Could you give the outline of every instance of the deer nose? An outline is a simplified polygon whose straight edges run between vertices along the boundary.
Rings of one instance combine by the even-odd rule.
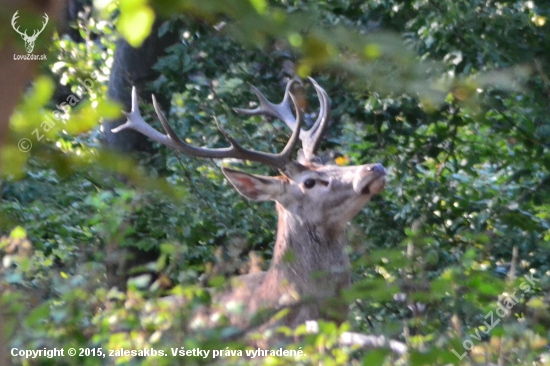
[[[367,167],[368,172],[369,171],[372,171],[382,175],[382,174],[386,174],[386,171],[384,167],[379,163],[375,163]]]

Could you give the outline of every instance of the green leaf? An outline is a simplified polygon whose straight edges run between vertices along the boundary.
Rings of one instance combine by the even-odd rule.
[[[377,350],[369,351],[367,355],[363,358],[362,362],[364,366],[371,366],[384,365],[386,357],[390,354],[390,350],[386,350],[380,349],[381,350]]]
[[[10,237],[13,239],[26,239],[27,235],[27,234],[24,228],[20,226],[16,226],[10,233]]]
[[[32,310],[31,313],[26,317],[25,321],[26,325],[32,328],[32,327],[36,326],[40,323],[45,322],[48,320],[50,313],[50,305],[49,303],[45,303]]]
[[[118,25],[118,29],[128,42],[130,44],[135,48],[139,47],[150,33],[155,19],[154,11],[148,6],[146,0],[121,0],[120,5],[121,13]]]
[[[249,0],[252,5],[257,12],[262,15],[266,14],[266,13],[268,6],[267,1],[265,0]]]

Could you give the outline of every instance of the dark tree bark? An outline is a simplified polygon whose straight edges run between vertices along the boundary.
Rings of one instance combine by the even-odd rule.
[[[151,93],[147,88],[147,84],[155,79],[160,75],[151,68],[163,54],[165,49],[176,42],[178,38],[176,33],[167,33],[162,37],[158,37],[158,30],[163,21],[156,21],[151,33],[140,48],[135,49],[122,39],[118,41],[115,53],[115,58],[108,87],[108,97],[122,104],[124,110],[129,111],[131,107],[131,86],[136,86],[141,99],[151,100]],[[143,265],[154,260],[158,257],[158,251],[143,251],[136,248],[122,248],[119,243],[108,243],[106,249],[106,265],[108,286],[124,290],[132,268]],[[123,116],[114,120],[106,120],[103,124],[104,137],[106,146],[114,150],[124,153],[151,151],[151,143],[146,137],[132,130],[125,130],[115,134],[110,131],[127,120]],[[168,110],[170,99],[159,95],[158,100],[164,110]]]
[[[79,43],[84,41],[78,29],[74,28],[73,24],[78,21],[79,13],[85,10],[85,6],[90,7],[92,6],[92,0],[68,0],[64,16],[64,21],[59,27],[59,34],[66,34],[74,41]]]
[[[131,106],[131,91],[132,85],[136,87],[141,98],[150,100],[151,93],[147,89],[147,84],[160,76],[152,68],[167,47],[177,42],[177,34],[169,32],[162,37],[158,37],[158,29],[162,22],[157,20],[154,25],[151,33],[140,48],[135,49],[122,39],[118,41],[114,58],[114,62],[108,87],[108,98],[120,102],[123,106],[124,110],[129,111]],[[110,130],[125,122],[125,116],[114,120],[106,120],[103,124],[105,142],[108,147],[121,152],[142,151],[150,151],[150,143],[146,137],[132,130],[125,130],[115,134]],[[164,109],[168,108],[169,99],[158,96],[159,101]]]

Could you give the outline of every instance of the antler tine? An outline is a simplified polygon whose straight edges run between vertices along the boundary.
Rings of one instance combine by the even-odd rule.
[[[45,20],[41,23],[43,23],[42,28],[39,32],[40,33],[44,30],[49,20],[49,18],[47,14],[45,12],[43,17],[44,19]]]
[[[329,101],[327,93],[313,78],[309,77],[310,81],[315,88],[317,93],[320,105],[319,115],[313,126],[307,131],[301,130],[300,135],[305,155],[309,160],[313,157],[318,149],[323,135],[327,129],[330,116]],[[268,115],[279,119],[283,121],[293,130],[295,130],[296,120],[291,110],[289,100],[292,96],[290,90],[295,80],[290,80],[287,84],[284,97],[282,102],[278,104],[271,103],[265,97],[256,87],[250,85],[260,102],[260,107],[253,109],[247,109],[233,108],[236,112],[247,115]]]
[[[42,23],[42,27],[39,31],[38,29],[33,30],[33,33],[31,37],[29,38],[34,38],[36,35],[36,38],[39,34],[43,33],[42,32],[45,28],[47,24],[49,19],[46,13],[45,13],[43,17],[45,19]]]
[[[177,145],[167,136],[162,134],[153,128],[144,121],[140,113],[137,96],[137,91],[135,87],[132,88],[132,104],[130,112],[122,112],[127,118],[127,122],[111,130],[114,134],[127,129],[132,129],[139,132],[157,142],[175,149],[178,149]]]
[[[12,17],[12,21],[11,24],[13,29],[19,34],[23,36],[24,34],[26,37],[26,30],[24,33],[19,30],[19,26],[16,26],[16,21],[19,17],[18,10],[17,10]]]
[[[295,126],[292,133],[291,137],[287,143],[285,147],[280,154],[280,155],[285,157],[285,159],[290,160],[295,147],[297,143],[300,138],[300,136],[303,131],[301,128],[303,121],[301,117],[299,109],[299,105],[292,93],[289,93],[290,98],[291,98],[295,108],[296,118]]]
[[[296,119],[292,113],[290,102],[290,90],[293,84],[298,81],[291,79],[287,84],[282,102],[278,104],[271,103],[255,86],[249,84],[256,95],[260,102],[260,106],[254,109],[249,109],[233,108],[238,113],[249,116],[258,115],[268,115],[279,119],[284,122],[291,130],[295,130]],[[301,135],[305,132],[302,131]]]
[[[323,136],[328,126],[330,118],[329,98],[325,90],[312,78],[308,76],[308,78],[316,90],[320,105],[320,109],[318,117],[314,125],[310,128],[302,139],[302,143],[306,156],[314,156],[320,145]]]
[[[123,112],[129,120],[124,124],[112,130],[112,132],[116,133],[129,128],[137,131],[157,142],[172,148],[187,155],[198,157],[211,158],[231,158],[254,161],[271,166],[278,169],[282,169],[291,159],[293,151],[299,138],[299,134],[301,129],[302,119],[298,118],[291,137],[282,152],[277,154],[263,153],[241,147],[219,124],[216,118],[216,123],[220,131],[230,143],[231,147],[213,149],[196,147],[186,143],[179,138],[164,116],[154,96],[152,97],[155,110],[157,115],[167,134],[164,135],[153,128],[144,121],[140,113],[137,97],[137,92],[135,87],[132,88],[132,106],[130,114]],[[297,115],[298,115],[298,109],[297,104],[293,96],[290,96],[295,106]]]

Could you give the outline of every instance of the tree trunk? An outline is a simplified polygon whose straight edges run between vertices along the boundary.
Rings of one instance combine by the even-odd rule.
[[[157,78],[159,74],[152,67],[167,47],[177,42],[177,33],[167,33],[162,37],[158,37],[158,30],[163,21],[156,20],[151,33],[140,48],[135,49],[123,39],[118,40],[115,54],[115,58],[108,87],[108,97],[122,104],[125,111],[130,111],[131,105],[131,86],[136,86],[139,96],[147,101],[151,101],[151,93],[147,89],[147,84]],[[136,248],[122,248],[119,243],[107,243],[106,250],[106,262],[107,282],[109,287],[117,287],[121,290],[125,290],[130,270],[135,267],[153,261],[158,255],[158,251],[151,251],[147,252]],[[103,121],[103,129],[106,146],[114,150],[125,153],[141,151],[151,151],[151,142],[143,135],[131,130],[125,130],[115,134],[110,130],[126,122],[126,118],[123,116],[117,119]],[[169,108],[170,99],[159,95],[157,99],[165,111]]]
[[[165,48],[177,42],[177,34],[168,32],[162,37],[158,37],[158,30],[162,22],[157,19],[150,34],[139,49],[134,48],[121,38],[117,43],[111,75],[108,87],[108,98],[122,104],[124,110],[129,111],[131,106],[131,86],[136,86],[139,96],[147,101],[151,101],[151,94],[147,89],[147,84],[155,79],[160,75],[151,68],[164,53]],[[123,116],[117,119],[103,122],[105,141],[108,147],[118,151],[125,152],[150,150],[150,141],[143,135],[131,130],[125,130],[116,134],[111,132],[112,129],[124,123],[127,119]],[[163,109],[167,109],[170,101],[162,96],[157,97]]]

